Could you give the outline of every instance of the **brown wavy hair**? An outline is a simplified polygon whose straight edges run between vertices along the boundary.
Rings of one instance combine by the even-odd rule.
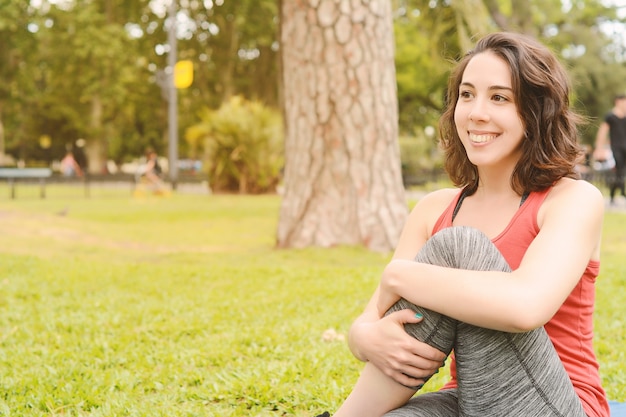
[[[465,187],[469,196],[476,191],[479,181],[477,167],[470,162],[457,132],[454,120],[454,114],[459,95],[459,88],[465,68],[470,60],[478,54],[489,51],[504,60],[511,70],[512,87],[518,112],[523,124],[525,137],[522,143],[522,155],[515,168],[511,180],[511,186],[519,194],[546,189],[563,177],[580,178],[575,168],[582,155],[582,150],[578,142],[578,126],[584,119],[572,110],[569,103],[570,81],[564,68],[552,52],[533,38],[521,34],[498,32],[483,37],[460,61],[450,75],[446,96],[446,103],[439,125],[440,144],[445,154],[444,166],[450,178],[456,186]]]

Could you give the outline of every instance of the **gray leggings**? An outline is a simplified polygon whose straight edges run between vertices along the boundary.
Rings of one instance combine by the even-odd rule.
[[[414,305],[401,298],[388,312],[409,308],[424,315],[424,320],[417,324],[406,324],[405,329],[410,335],[448,354],[454,349],[456,359],[458,388],[430,393],[419,394],[411,399],[406,405],[387,413],[386,417],[456,417],[460,416],[493,417],[511,416],[516,417],[545,417],[549,416],[584,417],[585,412],[569,378],[548,336],[543,327],[526,333],[507,333],[473,326]],[[451,227],[442,230],[430,238],[414,260],[420,262],[462,269],[510,271],[508,264],[489,238],[476,229],[468,227]]]

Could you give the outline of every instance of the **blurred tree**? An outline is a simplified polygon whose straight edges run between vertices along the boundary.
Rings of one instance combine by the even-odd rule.
[[[397,135],[397,107],[392,10],[388,0],[373,0],[368,3],[327,0],[308,2],[286,0],[281,3],[281,48],[283,69],[285,126],[286,130],[284,192],[277,235],[278,247],[332,246],[341,244],[362,245],[372,250],[389,251],[395,246],[407,214],[407,207],[402,183]]]
[[[22,1],[0,0],[0,149],[22,160],[45,162],[62,154],[66,144],[85,137],[95,158],[93,170],[100,171],[105,157],[121,162],[143,154],[147,146],[163,153],[167,144],[167,108],[159,83],[163,78],[168,50],[166,40],[168,1],[136,0],[130,2],[122,0]],[[626,91],[624,21],[616,15],[617,6],[605,6],[601,0],[566,2],[559,0],[391,0],[395,27],[399,126],[404,134],[411,135],[435,124],[441,109],[447,73],[452,61],[467,50],[475,36],[491,30],[515,30],[533,34],[555,49],[570,69],[574,83],[573,103],[584,113],[594,118],[601,117],[611,104],[613,93]],[[178,58],[192,60],[194,64],[194,83],[187,89],[179,91],[179,132],[198,122],[198,110],[207,106],[215,110],[231,96],[238,95],[279,108],[278,0],[196,1],[179,0]],[[181,141],[180,157],[199,157],[204,151]],[[51,136],[51,148],[43,149],[38,142],[43,135]],[[596,133],[593,122],[585,133],[587,142]]]
[[[422,130],[425,126],[436,126],[443,104],[444,93],[451,61],[459,55],[460,48],[458,39],[455,35],[456,30],[455,13],[451,7],[430,8],[427,1],[396,1],[394,26],[396,50],[395,57],[398,91],[399,115],[399,129],[404,134],[413,135],[416,129]]]
[[[30,61],[35,53],[36,47],[35,39],[31,32],[37,23],[37,18],[33,10],[28,6],[27,2],[16,2],[9,0],[0,0],[0,53],[0,165],[11,162],[6,157],[5,153],[7,149],[18,148],[23,138],[24,116],[27,110],[26,99],[32,92],[32,83],[33,67]]]
[[[34,105],[43,117],[32,120],[32,125],[47,130],[59,146],[64,146],[79,137],[86,139],[85,151],[88,157],[90,173],[104,173],[107,156],[107,143],[110,138],[118,136],[122,126],[118,118],[127,100],[135,74],[134,55],[126,53],[132,49],[127,35],[122,26],[106,20],[106,15],[100,13],[94,3],[86,2],[68,11],[57,8],[52,9],[46,18],[52,21],[48,27],[40,29],[40,62],[47,70],[40,75],[43,88],[40,99]]]
[[[137,0],[130,2],[123,0],[96,0],[95,5],[99,14],[103,16],[108,27],[115,27],[120,39],[121,55],[118,59],[119,82],[123,91],[119,92],[121,100],[115,105],[115,114],[113,119],[103,119],[106,136],[102,148],[108,158],[118,163],[131,160],[145,153],[146,149],[155,149],[159,153],[163,152],[167,145],[167,103],[164,98],[156,76],[159,68],[165,68],[166,64],[167,54],[163,47],[167,38],[165,26],[166,15],[157,15],[151,6],[151,0]]]
[[[233,96],[238,95],[257,101],[269,106],[278,107],[278,45],[277,0],[239,0],[219,2],[190,2],[188,6],[180,10],[186,21],[186,30],[179,38],[179,58],[193,60],[195,67],[194,82],[191,88],[179,91],[180,125],[184,127],[194,125],[198,120],[198,110],[208,106],[215,110]],[[202,154],[202,144],[199,148],[193,147],[186,148],[189,156],[194,157]]]
[[[153,103],[145,87],[151,87],[158,103],[159,92],[155,84],[146,82],[150,74],[145,68],[145,63],[125,27],[125,18],[120,22],[106,21],[114,16],[111,0],[98,2],[79,2],[61,7],[44,2],[37,8],[28,7],[29,17],[22,27],[28,30],[29,37],[21,36],[16,39],[33,39],[29,58],[15,74],[21,78],[19,99],[24,103],[21,113],[13,113],[13,120],[22,120],[12,128],[14,140],[7,145],[9,152],[23,159],[49,161],[63,157],[66,147],[72,146],[79,137],[86,139],[91,172],[102,172],[112,144],[119,143],[124,136],[136,135],[143,125],[156,126],[159,138],[161,129],[155,121],[163,119],[154,117],[154,110],[145,116],[146,124],[135,118],[134,109],[144,109],[143,103]],[[42,149],[36,139],[42,135],[48,135],[51,139],[50,148]]]
[[[93,172],[101,172],[106,157],[119,162],[142,154],[147,146],[163,151],[167,143],[167,107],[159,83],[164,77],[168,47],[166,43],[167,2],[108,0],[61,2],[39,1],[35,7],[26,2],[0,0],[0,53],[4,59],[0,60],[0,121],[10,135],[0,136],[0,147],[4,136],[10,138],[6,151],[25,159],[49,160],[78,138],[86,138]],[[242,95],[259,100],[271,106],[277,106],[277,6],[275,0],[242,0],[237,2],[180,2],[177,18],[179,59],[192,59],[195,69],[194,82],[190,88],[179,91],[180,131],[198,121],[197,111],[208,105],[216,109],[230,95]],[[51,147],[44,152],[38,145],[38,137],[45,134],[51,136]],[[183,141],[181,155],[201,156],[202,149],[192,149]]]

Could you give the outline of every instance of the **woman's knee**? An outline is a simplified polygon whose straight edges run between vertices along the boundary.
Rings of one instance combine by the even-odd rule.
[[[478,229],[464,226],[443,229],[431,237],[416,256],[415,261],[446,267],[476,270],[495,270],[510,271],[509,266],[498,250],[488,237]],[[424,319],[420,322],[415,324],[405,324],[405,330],[413,337],[436,348],[442,352],[449,353],[453,346],[456,335],[458,321],[436,312],[415,305],[402,298],[388,310],[386,314],[403,309],[410,309],[423,315]]]
[[[481,231],[475,228],[467,226],[455,226],[442,229],[431,237],[426,243],[415,258],[416,261],[440,266],[472,270],[493,270],[510,271],[508,264],[493,242]]]

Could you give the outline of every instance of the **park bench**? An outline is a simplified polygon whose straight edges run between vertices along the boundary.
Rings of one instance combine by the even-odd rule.
[[[10,195],[13,200],[16,196],[15,187],[16,180],[37,180],[40,185],[40,197],[45,199],[45,180],[51,177],[53,171],[49,168],[14,168],[0,167],[0,179],[7,179],[10,189]]]

